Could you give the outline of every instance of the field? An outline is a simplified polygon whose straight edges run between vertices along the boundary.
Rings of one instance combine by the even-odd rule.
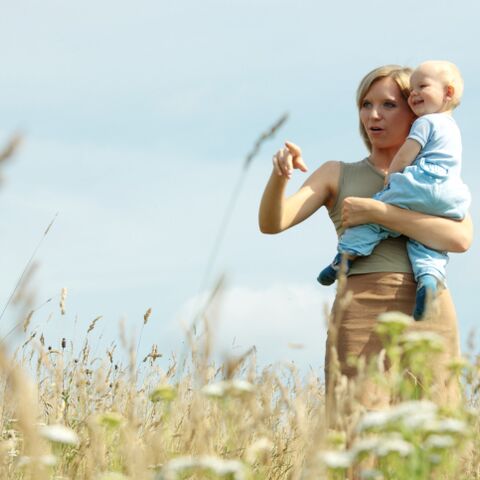
[[[341,479],[345,478],[396,479],[479,479],[477,391],[480,384],[476,356],[449,364],[453,387],[461,379],[465,397],[456,405],[437,406],[430,373],[435,357],[442,349],[441,339],[430,334],[412,335],[405,332],[411,319],[400,313],[389,313],[379,319],[378,330],[386,346],[380,357],[369,364],[358,364],[360,377],[368,378],[389,393],[395,404],[389,410],[368,412],[355,400],[357,386],[341,378],[333,360],[330,378],[334,379],[327,399],[323,383],[315,376],[301,379],[293,367],[257,369],[254,349],[219,366],[213,363],[206,315],[202,315],[201,329],[188,335],[189,352],[163,369],[157,366],[160,355],[155,346],[146,358],[136,358],[136,342],[129,342],[121,331],[118,349],[126,353],[120,356],[115,344],[100,357],[91,355],[90,340],[96,321],[92,322],[77,355],[72,345],[47,346],[42,336],[30,335],[28,314],[22,324],[27,339],[13,355],[2,348],[0,358],[2,414],[1,418],[0,479],[173,479],[199,478],[218,479]],[[325,411],[326,402],[337,404],[337,410],[330,409],[328,423]],[[60,310],[64,313],[66,290],[60,296]],[[130,358],[124,366],[118,358]],[[151,313],[147,311],[144,318],[145,325]],[[385,371],[385,359],[391,367]]]

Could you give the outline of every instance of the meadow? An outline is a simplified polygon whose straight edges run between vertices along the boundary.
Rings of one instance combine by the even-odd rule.
[[[341,377],[334,360],[330,376],[333,380],[327,397],[324,384],[316,373],[302,379],[293,366],[257,368],[254,348],[217,366],[212,359],[208,313],[204,310],[197,329],[188,333],[188,351],[165,368],[159,366],[160,353],[154,344],[146,358],[136,358],[137,343],[121,331],[119,342],[99,356],[92,354],[90,346],[95,334],[95,320],[90,324],[80,349],[63,339],[60,345],[49,346],[43,336],[29,331],[29,315],[19,325],[25,332],[25,341],[14,353],[8,353],[4,345],[0,352],[1,404],[0,479],[93,479],[112,480],[131,479],[168,480],[194,478],[251,480],[276,479],[336,479],[351,478],[374,479],[480,479],[478,452],[478,357],[473,354],[450,364],[451,382],[462,381],[464,397],[457,405],[437,405],[430,374],[432,363],[443,348],[441,338],[427,332],[413,335],[407,331],[411,318],[396,312],[385,313],[378,321],[378,332],[386,346],[380,357],[367,364],[358,362],[359,378],[368,378],[390,394],[394,404],[389,409],[367,412],[356,399],[356,384]],[[59,315],[65,312],[66,289],[59,296]],[[337,406],[326,419],[325,402],[334,402]],[[151,315],[148,309],[143,320],[145,326]],[[130,359],[122,365],[121,358]]]

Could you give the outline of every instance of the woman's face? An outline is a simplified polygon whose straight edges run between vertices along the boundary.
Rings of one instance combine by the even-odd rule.
[[[409,107],[407,102],[402,95],[400,89],[394,80],[388,77],[376,81],[371,87],[363,99],[360,110],[360,119],[372,145],[372,150],[377,149],[398,149],[404,142],[409,132],[411,125],[416,117]]]

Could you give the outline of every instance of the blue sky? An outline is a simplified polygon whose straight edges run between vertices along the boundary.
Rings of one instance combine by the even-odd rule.
[[[256,344],[261,362],[293,361],[302,368],[322,368],[325,334],[324,305],[333,299],[334,289],[317,287],[314,280],[319,268],[329,261],[335,249],[335,235],[324,210],[296,228],[276,237],[260,235],[257,225],[258,204],[271,167],[271,156],[286,138],[302,146],[310,171],[328,159],[357,161],[367,154],[358,135],[354,96],[357,83],[366,72],[383,63],[416,64],[427,59],[448,59],[458,64],[465,78],[465,96],[455,116],[461,128],[464,142],[464,176],[473,193],[472,215],[477,226],[480,171],[478,156],[477,112],[480,108],[480,74],[477,56],[479,6],[472,3],[454,8],[446,1],[403,2],[395,7],[380,1],[336,3],[277,1],[90,1],[73,4],[50,0],[39,2],[21,0],[2,5],[0,24],[1,78],[0,141],[19,128],[25,132],[25,142],[16,159],[3,169],[4,182],[0,191],[0,244],[2,248],[0,300],[4,305],[21,271],[55,212],[60,215],[37,255],[41,265],[34,278],[37,306],[51,296],[55,299],[37,312],[32,323],[55,345],[62,336],[77,342],[94,316],[104,315],[96,330],[99,348],[117,339],[119,319],[124,318],[131,336],[138,335],[145,310],[152,306],[153,314],[143,333],[141,351],[146,352],[154,342],[165,355],[182,348],[182,321],[187,322],[221,219],[245,157],[258,135],[287,110],[291,117],[274,141],[265,144],[250,169],[217,260],[213,278],[226,271],[228,282],[218,320],[218,351],[240,351]],[[456,302],[464,342],[477,323],[477,304],[473,289],[475,271],[479,268],[477,239],[467,254],[453,255],[448,270],[449,283]],[[61,287],[68,287],[67,314],[61,318],[57,305]],[[2,332],[16,321],[13,307],[4,316]],[[291,180],[291,192],[306,178],[300,173]],[[289,348],[291,343],[305,345],[301,350]]]

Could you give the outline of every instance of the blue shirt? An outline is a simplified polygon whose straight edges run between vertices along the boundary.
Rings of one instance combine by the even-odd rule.
[[[461,169],[461,161],[462,147],[460,131],[455,121],[451,115],[444,113],[434,113],[425,115],[418,118],[412,125],[408,138],[412,139],[418,142],[422,148],[414,162],[418,162],[422,157],[424,162],[434,164],[446,170],[449,177],[452,176],[460,177]]]

